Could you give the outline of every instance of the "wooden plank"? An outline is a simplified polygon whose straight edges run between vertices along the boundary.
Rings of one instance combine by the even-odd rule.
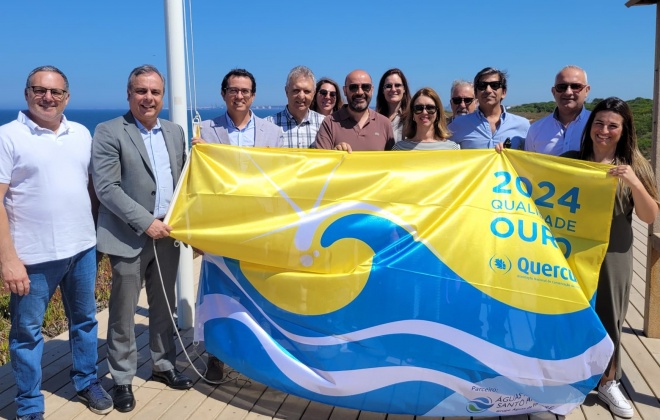
[[[297,419],[307,418],[312,420],[321,419],[326,419],[329,417],[332,407],[324,404],[311,402],[308,400],[294,395],[288,394],[275,414],[274,417],[278,418]]]
[[[660,403],[653,389],[658,390],[657,386],[660,381],[659,375],[660,369],[655,363],[652,369],[646,364],[640,363],[640,360],[630,360],[635,353],[631,353],[624,345],[625,350],[621,356],[624,373],[622,380],[622,391],[632,402],[634,408],[641,418],[646,419],[656,419],[660,418]]]
[[[242,387],[227,406],[223,409],[217,418],[225,420],[243,419],[251,410],[261,395],[266,390],[266,386],[258,382],[252,382]]]
[[[387,416],[387,420],[415,420],[415,416],[413,415],[392,414],[388,414]],[[423,417],[423,420],[427,420],[431,419],[431,417]],[[420,417],[420,420],[422,420],[422,417]]]
[[[502,419],[509,420],[529,420],[529,416],[526,414],[516,414],[518,415],[505,416],[501,416]],[[450,418],[453,419],[453,418],[454,417]]]
[[[569,413],[565,416],[558,416],[558,419],[561,419],[563,417],[564,420],[584,420],[586,419],[584,414],[582,410],[582,406],[579,406],[574,409]]]
[[[366,411],[360,411],[358,416],[358,420],[385,420],[387,416],[387,414],[383,413],[378,413]]]
[[[547,412],[543,412],[533,413],[529,414],[529,420],[557,420],[558,416],[552,413],[545,411]]]
[[[77,406],[82,404],[77,400],[73,386],[67,384],[63,386],[56,392],[51,392],[47,391],[50,386],[47,380],[44,384],[42,392],[44,393],[47,413],[51,413],[57,418],[74,418],[65,416],[59,414],[62,409],[65,413],[71,410],[70,406]],[[102,380],[103,387],[111,394],[114,383],[108,373],[107,359],[103,358],[98,365],[98,372],[99,376]],[[148,332],[145,325],[141,323],[141,329],[142,333],[136,337],[136,344],[138,347],[138,354],[145,352],[145,347],[148,352]],[[68,384],[68,368],[65,372],[59,374],[67,373],[66,380]],[[53,380],[52,376],[49,381]]]
[[[244,419],[247,420],[272,420],[273,418],[272,416],[268,416],[260,414],[255,413],[250,411]]]
[[[185,393],[182,397],[178,399],[177,404],[173,405],[170,409],[159,417],[160,420],[181,420],[189,418],[195,410],[197,410],[209,396],[214,391],[215,387],[208,384],[200,379],[190,391]]]
[[[329,419],[330,416],[334,407],[333,406],[314,401],[310,401],[306,408],[300,420],[314,420]],[[307,401],[297,397],[289,395],[285,401],[280,411],[283,411],[283,414],[287,414],[285,408],[290,397],[304,401]]]
[[[644,346],[649,352],[656,362],[656,363],[660,365],[660,340],[658,339],[649,338],[645,336],[638,337]]]
[[[582,406],[582,410],[584,414],[586,420],[612,420],[613,417],[608,408],[598,397],[596,391],[592,391],[586,398]]]
[[[287,394],[271,387],[267,387],[256,402],[254,406],[250,411],[258,413],[265,416],[274,417],[282,405],[287,395]],[[300,411],[297,415],[293,414],[290,418],[300,418],[303,411]]]
[[[225,384],[217,386],[214,389],[198,408],[190,414],[189,418],[196,419],[209,419],[218,418],[218,417],[222,411],[234,397],[242,387],[245,384],[242,378],[240,383],[236,381],[231,381]]]
[[[630,379],[635,378],[639,375],[645,386],[650,391],[645,395],[653,395],[657,398],[660,393],[660,367],[656,361],[644,346],[637,336],[630,334],[622,334],[622,345],[629,363],[623,366],[625,375]],[[634,389],[639,389],[636,385]],[[622,360],[624,355],[622,353]]]
[[[148,403],[141,404],[135,408],[140,408],[139,417],[145,419],[158,419],[172,407],[177,403],[179,399],[185,395],[188,391],[180,390],[174,390],[167,387],[163,388],[153,388],[147,387],[149,383],[140,388],[140,392],[153,392],[153,396],[149,399]]]
[[[352,420],[358,419],[359,411],[345,408],[341,407],[334,407],[334,408],[328,420],[349,420],[354,419]]]

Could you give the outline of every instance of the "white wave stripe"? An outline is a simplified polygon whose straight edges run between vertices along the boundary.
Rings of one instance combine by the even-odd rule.
[[[407,382],[418,381],[442,385],[469,400],[486,396],[493,401],[510,395],[492,391],[486,391],[478,385],[447,373],[427,368],[412,366],[399,366],[379,367],[339,371],[325,371],[311,368],[293,357],[270,337],[240,303],[224,295],[206,295],[205,298],[213,297],[208,303],[227,315],[226,318],[240,322],[252,331],[264,350],[283,375],[299,386],[311,392],[330,397],[344,397],[363,394],[389,386]],[[529,401],[528,412],[539,411],[536,401]],[[580,402],[573,404],[567,404],[562,407],[570,410]],[[440,403],[432,412],[442,408]],[[563,385],[571,389],[570,385]]]
[[[431,338],[451,345],[468,354],[501,375],[516,379],[520,383],[533,386],[551,386],[560,383],[573,383],[585,380],[604,370],[610,357],[613,347],[611,341],[606,334],[601,341],[588,349],[582,354],[563,360],[545,360],[518,354],[462,331],[446,325],[427,321],[415,320],[405,320],[379,325],[339,336],[310,337],[294,334],[286,330],[272,320],[245,291],[227,268],[222,257],[211,257],[218,266],[252,302],[259,311],[278,331],[291,340],[305,345],[328,346],[360,341],[371,338],[397,334],[412,334]],[[204,295],[204,302],[197,305],[196,323],[198,328],[203,330],[203,323],[212,319],[233,317],[237,313],[248,313],[247,309],[237,301],[225,295],[219,294]],[[203,331],[195,334],[196,338],[203,339]],[[523,372],[526,377],[519,377]]]

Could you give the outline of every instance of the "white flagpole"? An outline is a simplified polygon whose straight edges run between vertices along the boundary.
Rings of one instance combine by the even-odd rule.
[[[164,0],[167,65],[168,96],[170,120],[182,126],[186,137],[186,144],[188,144],[188,122],[187,115],[186,82],[185,50],[184,43],[183,4],[182,0]],[[188,329],[193,327],[194,319],[193,254],[192,247],[183,244],[180,248],[180,260],[177,281],[177,307],[178,325],[180,329]]]

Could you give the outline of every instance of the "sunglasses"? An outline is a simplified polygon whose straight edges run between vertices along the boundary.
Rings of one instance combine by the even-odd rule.
[[[456,97],[452,97],[451,100],[453,104],[458,105],[464,102],[466,106],[467,105],[469,106],[474,100],[476,98],[468,98]]]
[[[554,86],[555,90],[559,93],[563,93],[567,91],[569,87],[570,87],[573,92],[578,93],[586,87],[586,85],[578,83],[559,83]]]
[[[420,114],[425,110],[426,110],[428,114],[435,114],[438,108],[434,105],[425,105],[419,104],[413,106],[413,112],[416,114]]]
[[[497,90],[500,89],[503,85],[504,84],[500,81],[484,82],[482,82],[481,81],[476,84],[476,88],[481,91],[484,91],[489,85],[493,90]]]
[[[329,91],[325,89],[321,89],[318,93],[322,96],[324,97],[329,95],[332,98],[336,97],[336,91]]]
[[[403,85],[400,83],[393,83],[395,84],[390,83],[386,83],[385,85],[384,83],[384,88],[387,89],[397,88],[397,89],[402,87]]]
[[[348,85],[348,88],[350,92],[356,92],[361,88],[363,92],[367,93],[371,91],[372,87],[372,84],[368,83],[364,83],[360,84],[353,83]]]

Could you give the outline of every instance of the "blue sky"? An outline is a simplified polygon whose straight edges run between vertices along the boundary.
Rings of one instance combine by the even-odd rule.
[[[399,1],[250,1],[192,0],[198,106],[223,105],[219,92],[221,78],[232,68],[241,67],[253,72],[257,81],[256,105],[283,105],[286,101],[283,88],[288,71],[298,64],[308,65],[318,77],[329,76],[342,83],[346,74],[357,67],[367,70],[376,84],[384,71],[394,66],[404,70],[413,91],[427,85],[439,91],[445,106],[451,81],[458,78],[472,79],[479,70],[489,65],[509,72],[509,88],[505,105],[552,100],[550,91],[556,72],[566,64],[577,64],[587,71],[591,88],[590,99],[616,95],[626,100],[640,96],[652,99],[656,6],[625,7],[625,0],[581,0],[521,1],[517,0]],[[0,92],[0,109],[16,109],[24,106],[23,91],[26,75],[36,66],[52,63],[68,75],[71,86],[70,108],[127,108],[125,89],[127,75],[134,66],[150,62],[165,71],[166,65],[163,0],[72,0],[62,1],[28,0],[24,1],[3,1],[0,7]]]

